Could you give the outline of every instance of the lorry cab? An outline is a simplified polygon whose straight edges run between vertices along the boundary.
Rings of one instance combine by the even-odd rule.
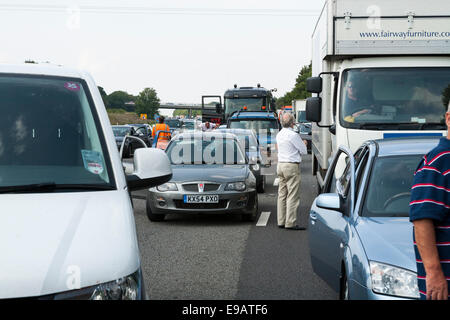
[[[326,2],[315,28],[312,39],[313,43],[312,77],[307,80],[307,90],[314,95],[306,100],[306,118],[313,123],[312,132],[312,169],[321,187],[331,159],[341,145],[348,147],[353,153],[364,141],[387,138],[414,136],[435,136],[440,137],[446,134],[444,118],[450,96],[450,33],[441,27],[450,23],[450,17],[444,13],[450,11],[449,1],[437,1],[436,6],[424,6],[422,1],[415,0],[390,2],[384,1],[365,1],[337,0]],[[342,169],[342,163],[337,166]]]

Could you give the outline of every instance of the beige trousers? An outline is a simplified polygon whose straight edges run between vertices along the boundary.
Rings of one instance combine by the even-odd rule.
[[[283,225],[286,227],[292,227],[296,225],[297,215],[300,199],[300,165],[293,163],[278,163],[277,170],[277,175],[279,179],[277,210],[277,219],[278,225]]]

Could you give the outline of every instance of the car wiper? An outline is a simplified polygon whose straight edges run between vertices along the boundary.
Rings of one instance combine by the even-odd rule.
[[[383,130],[388,129],[401,130],[401,129],[405,130],[409,129],[410,130],[417,130],[421,129],[421,125],[427,125],[425,124],[421,124],[412,122],[398,123],[375,122],[371,122],[367,123],[356,124],[357,129],[362,129]]]
[[[22,192],[27,193],[50,192],[60,190],[81,190],[86,191],[93,190],[91,191],[111,190],[115,190],[115,188],[111,186],[107,185],[89,184],[57,184],[53,182],[44,182],[44,183],[21,185],[12,186],[0,187],[0,193],[13,193]]]
[[[418,129],[422,130],[427,129],[444,130],[447,128],[445,124],[441,123],[435,123],[429,122],[431,123],[424,123],[420,124],[420,128]]]

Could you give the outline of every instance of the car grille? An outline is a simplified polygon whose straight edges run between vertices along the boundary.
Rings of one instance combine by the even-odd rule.
[[[227,206],[227,200],[221,200],[220,199],[218,203],[184,203],[183,200],[174,200],[174,201],[176,208],[181,209],[201,209],[205,210],[212,209],[225,209]]]
[[[210,192],[219,190],[220,184],[213,184],[207,183],[205,184],[204,185],[204,192]],[[183,184],[183,188],[185,191],[194,192],[199,192],[198,185],[197,183],[193,184]]]

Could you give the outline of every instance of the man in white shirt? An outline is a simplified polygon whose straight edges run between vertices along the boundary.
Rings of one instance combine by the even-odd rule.
[[[216,128],[216,124],[212,123],[211,123],[208,121],[204,122],[206,123],[202,123],[202,130],[203,132],[207,132],[211,131]]]
[[[277,208],[277,218],[279,227],[291,230],[305,230],[305,227],[299,227],[296,222],[300,199],[300,169],[301,155],[307,154],[307,149],[306,144],[302,140],[299,134],[293,131],[294,121],[294,116],[290,113],[284,113],[281,118],[282,130],[276,135],[278,154],[277,174],[279,181]]]

